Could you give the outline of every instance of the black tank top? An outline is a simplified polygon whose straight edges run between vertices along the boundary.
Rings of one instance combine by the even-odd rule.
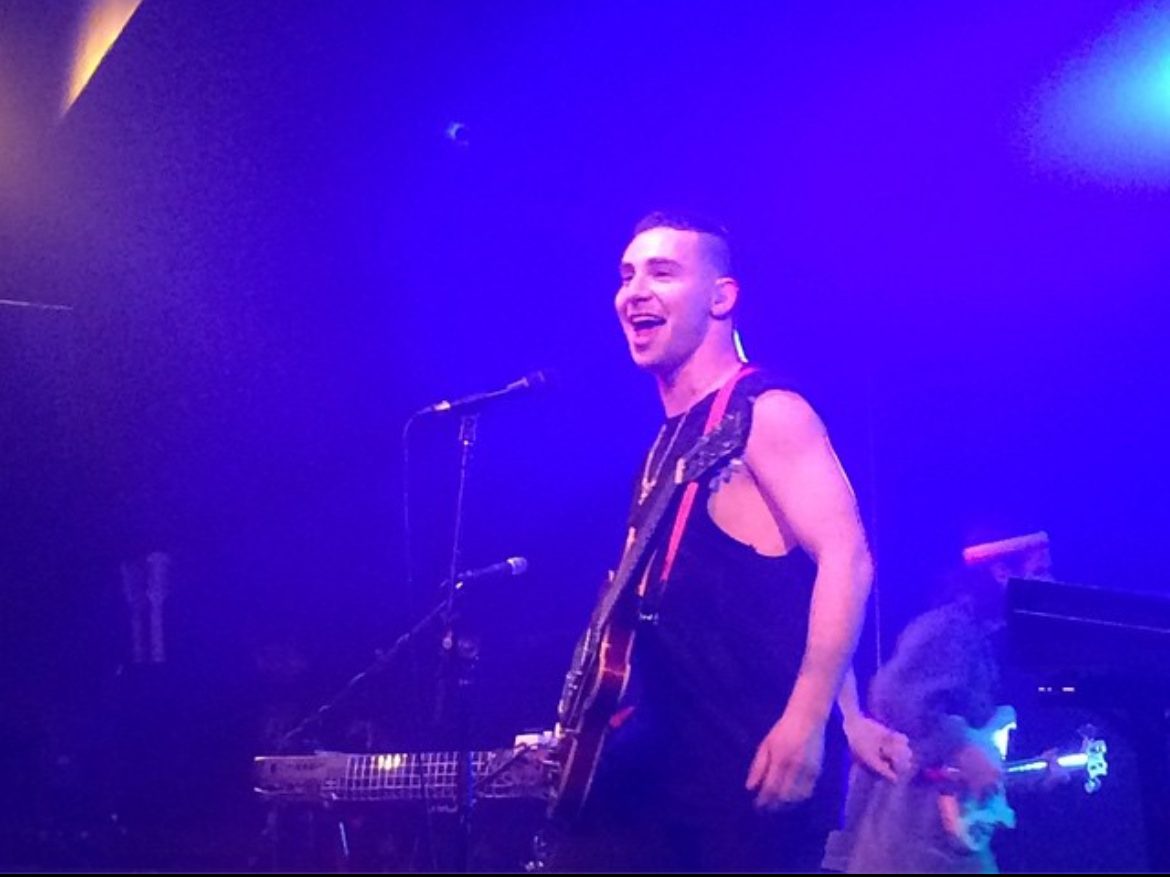
[[[717,788],[732,796],[743,796],[742,784],[755,749],[785,707],[803,659],[815,564],[799,547],[780,557],[765,556],[723,532],[708,514],[711,477],[702,481],[654,622],[640,623],[635,643],[630,697],[636,707],[638,735],[669,775],[676,796],[710,804],[718,802]],[[648,471],[670,473],[675,459],[699,439],[715,397],[714,392],[684,414],[668,420]],[[762,392],[790,385],[766,373],[756,372],[740,381],[729,404],[748,409]],[[636,490],[630,525],[640,524],[640,490]],[[660,544],[664,545],[675,516],[668,514]],[[658,576],[664,550],[660,548],[650,574]]]

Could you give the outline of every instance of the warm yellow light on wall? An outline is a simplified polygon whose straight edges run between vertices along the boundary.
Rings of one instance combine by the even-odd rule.
[[[80,22],[77,41],[73,54],[68,86],[62,109],[62,115],[73,105],[120,34],[143,0],[86,0]]]

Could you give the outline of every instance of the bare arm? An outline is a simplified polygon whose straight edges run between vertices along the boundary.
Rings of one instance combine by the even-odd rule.
[[[851,665],[845,675],[837,700],[837,705],[842,715],[843,724],[847,725],[861,714],[861,708],[856,675]]]
[[[744,460],[772,514],[818,563],[813,590],[804,658],[785,712],[764,741],[749,773],[748,787],[761,789],[756,802],[765,807],[811,795],[823,753],[824,726],[850,664],[860,630],[872,576],[872,567],[853,493],[819,418],[804,399],[793,393],[772,390],[757,399]]]
[[[844,732],[854,759],[872,771],[893,782],[901,775],[910,773],[913,766],[913,758],[906,735],[894,730],[865,714],[861,707],[856,676],[851,665],[845,675],[837,701],[837,706],[841,713]]]
[[[821,422],[806,401],[795,394],[777,391],[764,394],[756,403],[752,428],[745,459],[767,504],[817,562],[818,571],[814,585],[804,661],[787,711],[825,722],[856,647],[872,577],[872,567],[853,493]]]

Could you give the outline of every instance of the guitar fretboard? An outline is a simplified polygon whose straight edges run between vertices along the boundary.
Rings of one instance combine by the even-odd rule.
[[[654,537],[672,501],[677,485],[673,481],[659,487],[651,497],[649,505],[633,541],[624,553],[615,576],[609,587],[602,596],[594,613],[591,628],[599,633],[611,619],[620,599],[630,591],[631,583],[640,575],[647,558],[647,549]]]

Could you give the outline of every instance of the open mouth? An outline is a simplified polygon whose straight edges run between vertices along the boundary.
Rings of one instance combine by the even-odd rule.
[[[633,329],[636,336],[644,336],[660,326],[665,324],[666,320],[660,316],[649,314],[638,314],[630,317],[629,321]]]

